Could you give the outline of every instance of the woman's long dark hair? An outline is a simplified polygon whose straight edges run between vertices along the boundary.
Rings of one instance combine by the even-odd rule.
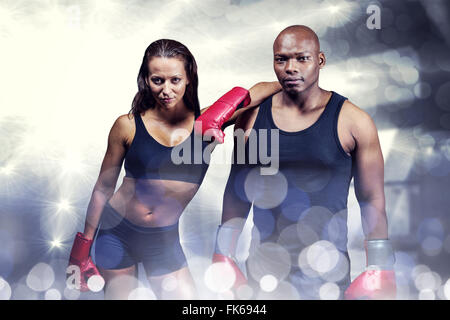
[[[185,70],[189,81],[183,99],[187,108],[194,111],[195,117],[200,116],[200,108],[198,96],[198,84],[197,65],[193,56],[187,47],[178,41],[167,39],[160,39],[150,44],[147,48],[144,55],[137,79],[138,90],[132,102],[132,107],[129,113],[133,113],[134,116],[136,116],[144,111],[155,107],[156,102],[152,95],[150,88],[145,81],[149,74],[148,64],[152,57],[178,58],[184,61]]]

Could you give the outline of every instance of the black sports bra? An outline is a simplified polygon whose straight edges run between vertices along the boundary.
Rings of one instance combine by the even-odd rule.
[[[211,148],[206,147],[211,143],[208,141],[203,141],[201,136],[195,135],[193,130],[188,138],[181,143],[172,147],[168,147],[161,144],[152,137],[147,130],[140,115],[135,116],[136,132],[133,140],[126,154],[124,165],[126,175],[124,176],[138,179],[175,180],[201,184],[208,168],[210,157]]]

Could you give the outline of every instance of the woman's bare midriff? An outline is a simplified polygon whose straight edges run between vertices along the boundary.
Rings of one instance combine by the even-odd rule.
[[[171,180],[136,179],[127,177],[124,177],[122,185],[119,188],[109,200],[109,204],[117,211],[128,220],[134,224],[146,227],[155,227],[166,226],[174,224],[178,221],[182,213],[199,188],[198,184],[188,182]]]

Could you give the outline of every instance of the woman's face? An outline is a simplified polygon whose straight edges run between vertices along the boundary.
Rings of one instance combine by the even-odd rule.
[[[149,62],[149,75],[146,80],[151,90],[153,96],[157,103],[164,108],[169,108],[174,107],[183,102],[183,97],[186,91],[186,87],[189,83],[186,73],[183,60],[176,58],[154,57]]]

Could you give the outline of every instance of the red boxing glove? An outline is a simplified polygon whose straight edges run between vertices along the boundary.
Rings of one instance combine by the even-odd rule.
[[[248,90],[240,87],[235,87],[221,97],[202,114],[197,119],[194,127],[195,133],[203,135],[211,136],[220,143],[223,143],[225,135],[221,129],[222,125],[233,115],[240,103],[243,103],[244,107],[250,104],[251,98]]]
[[[220,262],[225,263],[232,268],[235,274],[235,281],[232,288],[236,289],[240,287],[242,285],[247,284],[247,280],[245,276],[236,264],[234,260],[229,257],[222,255],[223,254],[214,253],[212,261],[214,263],[218,263]]]
[[[396,298],[396,293],[395,274],[393,270],[367,270],[358,276],[345,291],[345,299],[350,300],[358,299],[381,300],[392,300]]]
[[[247,284],[247,280],[245,276],[237,265],[233,258],[235,255],[238,242],[239,236],[242,230],[240,227],[235,226],[231,224],[227,224],[223,225],[219,225],[217,229],[216,236],[216,241],[214,254],[212,260],[213,263],[220,262],[226,263],[226,265],[230,266],[234,273],[235,277],[235,281],[232,288],[236,289],[243,284]]]
[[[80,271],[80,291],[89,291],[87,284],[89,278],[94,275],[100,275],[99,271],[93,262],[90,256],[90,250],[93,240],[86,239],[83,233],[79,232],[76,235],[71,252],[69,261],[69,265],[75,265],[79,267]]]
[[[344,298],[348,300],[358,299],[381,300],[391,300],[396,298],[396,287],[395,274],[393,267],[395,259],[392,247],[389,240],[369,240],[365,242],[367,262],[368,269],[356,278],[347,289],[344,294]]]

